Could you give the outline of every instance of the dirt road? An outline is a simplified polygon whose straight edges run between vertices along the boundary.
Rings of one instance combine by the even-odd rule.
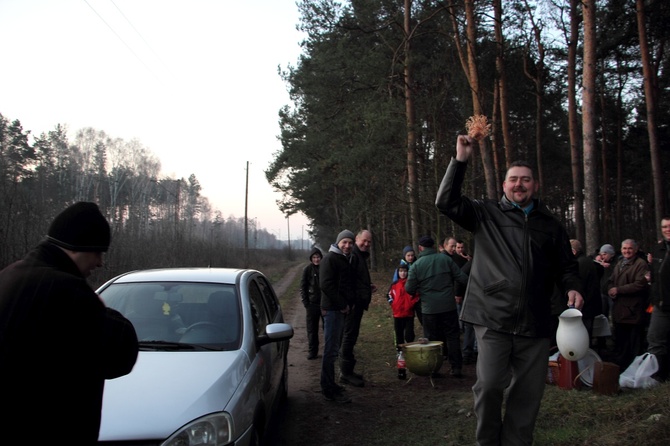
[[[359,371],[365,375],[366,385],[362,388],[346,386],[346,392],[353,399],[351,403],[343,404],[326,401],[322,396],[319,383],[321,360],[307,360],[307,344],[305,326],[305,312],[297,292],[293,296],[285,295],[295,280],[299,280],[304,264],[292,268],[281,281],[272,285],[281,299],[285,320],[293,326],[295,334],[290,343],[289,356],[289,391],[285,410],[277,416],[276,424],[269,436],[271,446],[317,445],[322,446],[352,446],[381,444],[388,446],[411,444],[409,440],[398,433],[409,416],[430,424],[433,430],[441,431],[443,424],[434,418],[440,419],[447,413],[454,413],[459,417],[468,416],[471,406],[471,387],[474,381],[474,366],[468,366],[464,368],[468,376],[461,380],[446,378],[433,382],[423,376],[406,381],[398,380],[395,365],[395,351],[392,345],[392,327],[390,318],[380,325],[368,326],[362,330],[357,353]],[[376,292],[369,311],[380,311],[384,314],[390,312],[383,292]],[[450,439],[446,433],[438,433],[439,443],[447,446],[464,444]],[[388,351],[388,355],[364,353],[366,348],[373,348],[379,351]],[[384,283],[386,275],[372,278],[377,283]],[[323,339],[321,338],[319,355],[322,353]]]

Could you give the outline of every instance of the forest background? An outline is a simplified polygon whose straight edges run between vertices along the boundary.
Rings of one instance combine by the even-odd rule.
[[[667,182],[670,160],[669,62],[670,4],[662,0],[499,0],[435,1],[381,0],[351,1],[315,0],[297,2],[302,16],[297,25],[306,35],[298,62],[278,70],[288,89],[292,103],[279,110],[281,148],[265,171],[268,181],[284,195],[280,207],[287,217],[300,211],[311,220],[309,235],[325,250],[341,229],[369,228],[375,234],[371,268],[396,264],[403,247],[427,233],[438,239],[452,234],[473,248],[470,235],[439,214],[434,205],[437,189],[467,118],[478,113],[490,117],[492,135],[478,144],[477,154],[470,162],[464,190],[469,197],[499,199],[505,168],[513,160],[526,159],[536,166],[541,198],[567,227],[571,237],[582,240],[590,254],[605,242],[617,246],[625,238],[636,238],[646,250],[660,237],[659,219],[670,209]],[[263,266],[263,256],[291,258],[307,246],[278,245],[276,238],[245,217],[227,217],[210,206],[194,173],[188,178],[160,177],[160,162],[137,142],[109,138],[103,130],[81,129],[70,142],[61,126],[31,139],[18,121],[0,117],[0,268],[19,258],[43,237],[52,218],[68,204],[78,200],[96,201],[113,224],[113,241],[104,275],[153,266]],[[231,42],[221,42],[222,53]]]

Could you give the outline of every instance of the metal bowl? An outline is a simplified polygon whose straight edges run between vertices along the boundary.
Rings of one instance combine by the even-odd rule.
[[[442,365],[443,361],[443,355],[442,350],[443,342],[439,341],[429,341],[428,343],[416,342],[402,344],[401,346],[406,362],[406,366],[409,371],[417,375],[424,376],[428,376],[438,371]]]

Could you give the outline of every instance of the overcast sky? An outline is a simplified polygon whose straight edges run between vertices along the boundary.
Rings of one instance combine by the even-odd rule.
[[[275,203],[281,196],[273,192],[263,173],[281,146],[279,142],[278,110],[289,103],[286,85],[281,81],[277,69],[297,62],[302,36],[296,29],[299,17],[294,0],[0,0],[0,38],[3,48],[3,68],[0,72],[0,112],[9,120],[18,119],[33,136],[51,130],[58,124],[66,125],[71,142],[77,130],[90,127],[126,141],[137,139],[161,161],[163,175],[180,178],[195,174],[202,187],[202,194],[225,216],[244,217],[246,165],[249,161],[248,217],[285,240],[288,222]],[[308,221],[301,215],[290,217],[291,239],[299,238]]]

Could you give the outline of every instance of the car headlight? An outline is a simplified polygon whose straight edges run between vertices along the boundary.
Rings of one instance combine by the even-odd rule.
[[[232,420],[229,414],[225,413],[209,414],[188,424],[176,432],[165,441],[161,446],[219,446],[227,444],[233,440],[232,435]]]

